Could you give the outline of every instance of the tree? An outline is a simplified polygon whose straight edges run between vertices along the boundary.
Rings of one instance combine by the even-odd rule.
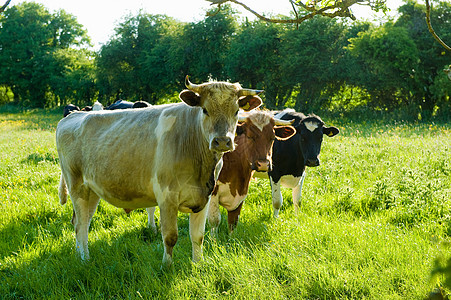
[[[91,105],[97,95],[95,80],[94,55],[87,50],[82,50],[66,48],[67,49],[59,49],[52,52],[51,74],[49,80],[49,85],[55,98],[53,105],[64,105],[70,102],[76,105],[81,106]]]
[[[179,23],[166,16],[139,13],[135,16],[128,16],[116,29],[116,34],[106,45],[102,46],[96,62],[100,96],[104,101],[109,102],[120,98],[138,100],[144,100],[154,103],[172,81],[168,80],[175,71],[172,67],[165,64],[171,61],[170,56],[173,38],[182,30]],[[165,46],[170,47],[165,50]]]
[[[425,23],[425,6],[421,5],[414,1],[410,0],[399,8],[400,16],[394,26],[406,28],[410,37],[414,42],[419,54],[418,61],[418,65],[415,70],[414,76],[416,84],[412,88],[413,97],[415,102],[424,110],[432,112],[437,103],[445,101],[444,97],[430,90],[431,86],[436,85],[438,81],[434,80],[436,76],[443,76],[443,67],[449,65],[451,58],[451,53],[445,51],[441,45],[436,42],[429,32]],[[449,21],[451,18],[451,4],[447,2],[439,2],[437,8],[431,11],[430,17],[433,23],[437,25],[437,33],[446,40],[451,40],[451,24]]]
[[[41,4],[25,2],[7,9],[0,19],[1,26],[0,35],[0,78],[0,84],[10,88],[14,95],[14,101],[25,106],[44,107],[51,104],[52,92],[49,81],[53,71],[53,52],[57,49],[65,49],[74,45],[81,45],[89,42],[86,33],[73,17],[60,10],[54,15],[50,14]]]
[[[282,107],[286,100],[286,95],[290,93],[290,87],[282,86],[281,75],[280,57],[279,50],[281,42],[280,37],[281,28],[276,25],[259,21],[243,23],[237,33],[233,38],[225,62],[225,71],[228,77],[234,81],[238,81],[243,85],[253,88],[260,89],[264,89],[265,106],[269,108]]]
[[[353,82],[357,85],[365,88],[372,96],[372,104],[379,108],[386,108],[391,109],[410,104],[409,99],[411,99],[411,89],[415,83],[414,74],[418,67],[418,62],[419,54],[416,46],[405,28],[394,26],[389,22],[380,27],[372,28],[365,32],[361,32],[358,37],[351,39],[351,43],[348,48],[354,56],[358,58],[357,62],[359,63],[360,71],[352,77]]]
[[[347,45],[347,41],[350,36],[346,25],[333,19],[322,17],[318,17],[304,22],[302,26],[298,29],[287,30],[282,37],[281,56],[282,73],[281,78],[284,82],[286,86],[292,86],[296,97],[296,101],[295,105],[296,109],[308,112],[317,111],[328,106],[332,95],[338,92],[343,84],[346,77],[341,74],[343,70],[341,61],[345,53],[344,47]]]
[[[191,23],[185,26],[182,43],[185,50],[181,58],[188,67],[186,73],[192,75],[193,80],[198,81],[204,81],[210,78],[219,79],[227,79],[224,70],[226,54],[227,54],[230,46],[231,40],[237,28],[237,24],[234,16],[234,12],[228,7],[219,13],[212,16],[208,16],[204,20],[197,23]]]

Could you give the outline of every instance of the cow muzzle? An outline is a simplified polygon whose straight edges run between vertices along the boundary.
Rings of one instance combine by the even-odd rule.
[[[264,160],[258,160],[253,164],[252,169],[258,172],[268,172],[270,164],[270,161],[266,159],[262,159]]]
[[[217,137],[213,138],[210,144],[210,150],[218,152],[224,152],[233,151],[234,149],[234,147],[233,142],[231,138],[226,136],[220,136],[222,137]]]
[[[320,165],[320,162],[318,158],[313,158],[315,159],[307,159],[305,164],[307,165],[305,166],[312,167],[316,167]]]

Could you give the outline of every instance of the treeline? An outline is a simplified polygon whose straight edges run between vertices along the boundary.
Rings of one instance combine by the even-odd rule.
[[[265,104],[267,108],[276,109],[289,106],[303,111],[350,110],[361,107],[384,111],[403,110],[415,115],[419,113],[443,114],[450,110],[451,84],[442,70],[451,63],[451,54],[433,39],[425,24],[425,6],[409,0],[399,7],[399,18],[377,25],[366,22],[349,23],[342,20],[319,17],[303,22],[298,28],[294,25],[280,25],[259,21],[240,20],[230,7],[223,8],[219,13],[196,23],[183,23],[166,16],[141,13],[128,16],[116,27],[114,36],[97,52],[89,51],[89,37],[75,17],[63,11],[51,13],[42,5],[28,2],[8,8],[0,17],[0,104],[12,102],[25,107],[53,107],[71,103],[84,106],[97,99],[105,105],[119,99],[144,100],[154,104],[173,99],[182,88],[185,75],[189,74],[193,82],[202,82],[210,79],[238,81],[245,87],[264,89]],[[451,2],[436,2],[431,13],[431,21],[442,40],[451,41]]]

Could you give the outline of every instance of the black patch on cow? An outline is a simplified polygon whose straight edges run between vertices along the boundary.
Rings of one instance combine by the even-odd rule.
[[[132,108],[141,108],[149,107],[153,106],[149,103],[145,101],[136,101],[135,103],[134,101]]]
[[[117,100],[117,101],[110,105],[111,106],[106,107],[106,110],[126,109],[129,109],[133,107],[133,103],[129,101],[123,100]]]
[[[336,135],[340,132],[338,128],[332,126],[330,127],[324,127],[323,129],[323,133],[328,136],[331,137],[332,137]]]
[[[65,117],[71,113],[71,112],[76,111],[80,111],[80,108],[78,106],[71,104],[69,104],[65,106],[63,110],[63,117]]]
[[[190,207],[190,208],[193,213],[197,213],[201,211],[205,206],[192,206],[194,207]]]

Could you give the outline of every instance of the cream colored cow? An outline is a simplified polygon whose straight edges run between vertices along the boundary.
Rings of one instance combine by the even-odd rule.
[[[62,173],[59,190],[60,204],[66,203],[69,192],[74,208],[73,223],[76,235],[76,248],[82,259],[89,259],[88,242],[88,232],[91,220],[101,198],[113,205],[128,210],[158,206],[160,210],[160,225],[164,246],[163,265],[172,264],[172,253],[178,237],[177,218],[178,211],[190,213],[190,235],[192,243],[192,256],[194,261],[201,259],[208,200],[215,184],[215,170],[224,152],[234,150],[234,140],[239,108],[250,110],[261,105],[261,99],[256,95],[262,91],[243,89],[238,83],[210,82],[198,85],[190,83],[187,76],[185,83],[188,89],[181,92],[179,96],[183,102],[133,110],[74,112],[59,122],[56,132],[56,142]]]

